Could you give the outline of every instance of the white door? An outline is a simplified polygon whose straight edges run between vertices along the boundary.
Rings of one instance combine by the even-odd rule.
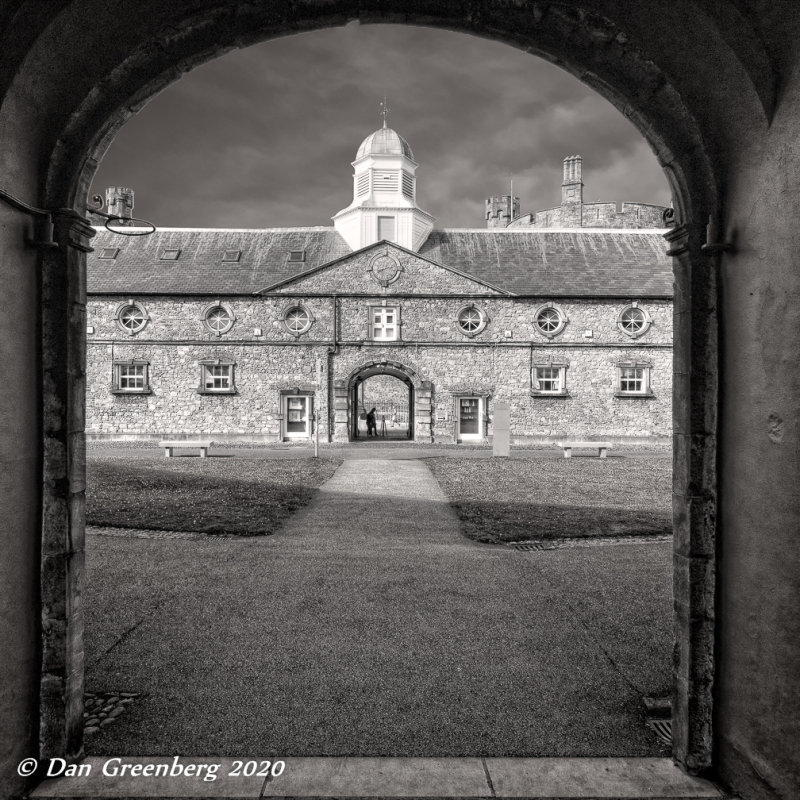
[[[285,429],[284,434],[287,439],[302,438],[309,438],[311,434],[311,396],[285,396],[284,421]]]
[[[483,440],[483,435],[484,399],[479,397],[460,397],[458,400],[458,439],[465,442]]]

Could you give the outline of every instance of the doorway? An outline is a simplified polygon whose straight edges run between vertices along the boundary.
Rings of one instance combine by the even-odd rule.
[[[362,442],[374,439],[385,441],[409,441],[414,439],[414,385],[408,377],[398,377],[392,374],[376,374],[357,379],[353,384],[351,400],[351,440]],[[374,437],[369,435],[367,418],[369,411],[375,414],[376,433]]]

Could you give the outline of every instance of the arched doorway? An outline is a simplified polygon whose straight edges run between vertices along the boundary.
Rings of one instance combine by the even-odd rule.
[[[336,407],[346,411],[337,415],[334,433],[334,441],[368,441],[365,414],[374,407],[377,415],[378,441],[431,441],[432,397],[433,392],[431,383],[421,379],[415,370],[399,362],[386,360],[365,362],[352,371],[346,379],[335,381]]]
[[[80,607],[83,481],[81,432],[83,421],[84,252],[93,233],[85,224],[86,191],[97,161],[116,130],[155,92],[225,49],[292,32],[358,20],[432,24],[497,38],[562,64],[606,96],[635,121],[661,159],[673,187],[678,225],[670,236],[676,266],[675,499],[676,550],[675,755],[687,768],[700,769],[722,764],[730,777],[744,774],[752,760],[779,774],[786,763],[780,731],[795,709],[778,696],[769,702],[765,673],[787,677],[793,650],[779,623],[792,585],[788,574],[767,602],[761,598],[762,568],[781,575],[796,505],[767,525],[776,490],[789,498],[797,467],[788,448],[780,449],[784,426],[781,416],[770,412],[769,434],[756,439],[755,418],[793,390],[791,370],[770,370],[770,381],[749,381],[773,353],[788,355],[797,344],[797,331],[755,324],[762,307],[746,300],[757,291],[780,295],[792,285],[786,250],[791,222],[778,205],[793,202],[791,175],[796,168],[796,61],[780,42],[796,40],[792,13],[780,19],[781,36],[772,22],[791,6],[776,2],[773,11],[723,1],[717,10],[700,3],[623,5],[607,2],[538,3],[520,6],[489,2],[465,18],[459,8],[426,3],[411,11],[403,2],[297,5],[286,11],[268,3],[242,5],[231,0],[183,9],[152,2],[104,9],[78,2],[60,2],[46,13],[24,1],[4,10],[0,124],[6,150],[5,189],[53,213],[54,239],[14,211],[2,231],[4,262],[15,293],[5,327],[10,362],[3,388],[7,417],[8,504],[3,506],[9,529],[6,639],[9,719],[14,720],[3,740],[11,765],[39,738],[41,756],[78,754],[81,744],[82,641]],[[701,251],[709,216],[751,240],[719,294],[721,249]],[[779,715],[776,738],[760,751],[759,703]],[[771,630],[769,669],[764,670],[747,633],[759,627]],[[712,738],[712,699],[715,694],[726,715],[716,720],[724,735]],[[722,454],[718,456],[719,391],[726,391]],[[726,562],[717,560],[717,519],[726,531]],[[728,321],[724,351],[717,350],[718,314]],[[758,702],[742,703],[738,691],[745,685]],[[752,480],[751,461],[765,464],[759,479]],[[768,526],[764,536],[752,537],[752,524]],[[756,537],[760,549],[752,557],[746,547]],[[758,739],[757,757],[742,757]],[[740,458],[743,429],[749,458]],[[741,325],[737,303],[750,317]],[[725,236],[707,241],[720,249]],[[718,469],[723,489],[718,509]],[[720,652],[724,669],[714,672]]]
[[[414,391],[413,382],[407,377],[397,377],[388,373],[359,377],[353,385],[353,395],[351,399],[351,440],[364,441],[374,438],[367,423],[367,414],[374,413],[375,419],[375,439],[383,441],[401,441],[413,439],[414,423]]]

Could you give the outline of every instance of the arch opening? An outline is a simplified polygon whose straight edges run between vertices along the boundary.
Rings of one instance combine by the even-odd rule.
[[[267,10],[251,8],[241,13],[225,7],[204,12],[200,18],[168,20],[165,14],[155,14],[146,44],[130,44],[111,54],[112,62],[103,64],[97,86],[75,88],[84,95],[69,108],[69,118],[56,128],[44,175],[35,188],[47,207],[74,209],[57,217],[56,236],[63,248],[40,256],[46,272],[64,276],[45,285],[44,301],[53,302],[44,323],[63,334],[78,361],[56,365],[62,346],[45,356],[46,394],[65,404],[71,417],[79,423],[83,415],[82,386],[77,378],[85,326],[80,289],[90,235],[82,221],[89,186],[98,161],[117,129],[150,96],[180,76],[181,72],[230,48],[285,32],[287,23],[273,21]],[[661,75],[635,78],[637,65],[626,75],[621,67],[624,57],[639,58],[634,48],[614,51],[607,59],[618,71],[598,62],[586,45],[599,31],[615,40],[616,27],[596,17],[583,10],[589,23],[583,31],[570,15],[547,14],[537,35],[509,20],[500,25],[489,17],[477,24],[455,17],[438,19],[435,23],[472,33],[493,36],[552,60],[561,61],[631,117],[659,156],[672,187],[679,224],[671,236],[679,293],[684,292],[684,317],[676,330],[676,351],[694,364],[699,390],[686,380],[675,388],[683,403],[677,403],[676,431],[682,436],[692,435],[689,401],[709,411],[711,434],[694,446],[706,452],[701,464],[714,460],[717,394],[706,382],[714,363],[706,362],[715,346],[716,322],[712,317],[703,322],[704,303],[715,294],[714,280],[697,276],[710,262],[700,254],[703,221],[718,210],[716,183],[710,157],[691,114],[685,109],[680,92]],[[80,519],[81,491],[80,445],[69,439],[66,426],[45,425],[43,504],[55,513],[45,527],[45,544],[65,550],[61,521]],[[59,663],[71,663],[59,691],[42,692],[42,754],[74,754],[80,750],[81,735],[73,696],[82,686],[82,666],[77,659],[81,628],[67,611],[63,621],[77,631],[71,639],[44,641],[45,653],[60,653]],[[692,696],[676,688],[676,696],[685,724],[676,731],[676,755],[687,767],[701,769],[711,764],[711,683]],[[293,22],[297,28],[320,28],[343,22],[302,10]],[[685,497],[690,482],[701,470],[676,459],[676,485]],[[650,106],[635,88],[652,81],[666,87]],[[66,559],[65,572],[54,591],[78,585]],[[399,369],[393,375],[418,393],[427,388]],[[399,2],[394,10],[411,23],[431,23],[427,15],[408,15]],[[713,511],[714,477],[699,480]],[[102,29],[103,20],[79,21],[86,31]],[[72,486],[56,486],[52,476],[71,475]],[[691,674],[692,654],[678,668]],[[170,34],[157,29],[169,21],[175,25]],[[677,632],[688,643],[689,623]],[[80,522],[67,521],[64,528],[79,530]],[[360,375],[362,383],[371,377],[366,369]],[[364,12],[366,22],[375,15]],[[73,308],[63,301],[72,297]],[[347,391],[354,392],[352,377]]]

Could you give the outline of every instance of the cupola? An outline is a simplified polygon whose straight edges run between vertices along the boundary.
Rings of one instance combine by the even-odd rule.
[[[416,205],[416,170],[418,165],[407,141],[386,124],[387,110],[383,107],[383,127],[366,137],[358,149],[353,165],[353,202],[333,217],[334,227],[354,251],[382,240],[391,241],[415,252],[420,248],[433,228],[434,218]]]

